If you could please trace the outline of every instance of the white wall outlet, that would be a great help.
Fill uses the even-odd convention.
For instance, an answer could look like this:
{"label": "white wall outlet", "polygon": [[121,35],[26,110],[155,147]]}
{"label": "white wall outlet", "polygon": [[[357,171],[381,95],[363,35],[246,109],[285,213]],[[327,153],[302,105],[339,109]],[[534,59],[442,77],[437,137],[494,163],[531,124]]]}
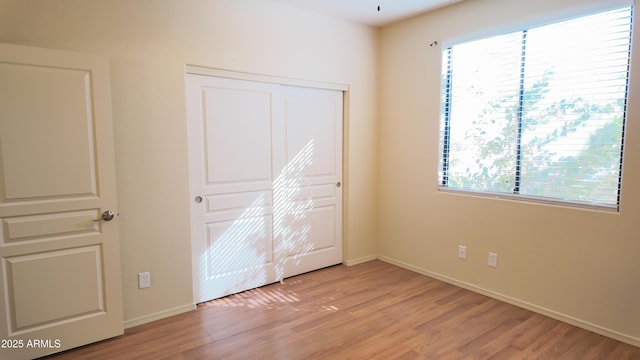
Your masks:
{"label": "white wall outlet", "polygon": [[138,274],[139,289],[142,289],[151,287],[151,281],[150,272],[143,272]]}
{"label": "white wall outlet", "polygon": [[489,252],[488,257],[488,266],[496,268],[497,266],[498,253]]}
{"label": "white wall outlet", "polygon": [[459,245],[458,250],[458,258],[462,259],[466,259],[467,253],[467,247],[462,245]]}

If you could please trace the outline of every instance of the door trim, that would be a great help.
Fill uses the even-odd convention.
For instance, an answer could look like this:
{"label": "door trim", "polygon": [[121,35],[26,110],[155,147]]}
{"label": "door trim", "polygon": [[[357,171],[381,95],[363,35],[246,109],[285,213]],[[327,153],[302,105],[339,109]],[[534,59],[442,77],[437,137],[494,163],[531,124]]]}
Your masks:
{"label": "door trim", "polygon": [[201,75],[226,78],[237,80],[245,80],[257,82],[304,87],[332,90],[336,90],[345,92],[349,92],[349,86],[345,84],[290,78],[258,74],[254,73],[233,71],[229,70],[187,64],[185,67],[187,74]]}

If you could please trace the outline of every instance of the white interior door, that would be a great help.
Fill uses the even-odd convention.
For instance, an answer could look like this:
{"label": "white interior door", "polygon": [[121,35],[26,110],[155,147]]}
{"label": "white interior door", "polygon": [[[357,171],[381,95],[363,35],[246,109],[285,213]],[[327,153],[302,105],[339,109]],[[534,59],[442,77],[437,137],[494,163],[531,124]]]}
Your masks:
{"label": "white interior door", "polygon": [[342,259],[341,228],[341,187],[336,185],[341,179],[342,119],[342,92],[284,86],[280,84],[187,74],[187,113],[189,125],[189,155],[190,159],[192,239],[194,286],[194,300],[201,302],[275,282],[285,277],[339,263]]}
{"label": "white interior door", "polygon": [[117,212],[116,202],[108,61],[102,58],[85,55],[4,44],[0,44],[0,172],[0,345],[0,359],[29,359],[122,334],[123,328],[119,250],[116,221],[100,221],[103,211]]}

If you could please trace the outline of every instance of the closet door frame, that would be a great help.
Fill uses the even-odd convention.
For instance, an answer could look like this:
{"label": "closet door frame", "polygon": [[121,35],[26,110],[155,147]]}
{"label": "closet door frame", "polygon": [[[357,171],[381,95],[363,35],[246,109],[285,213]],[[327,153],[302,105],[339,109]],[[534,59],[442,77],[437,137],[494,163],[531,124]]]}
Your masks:
{"label": "closet door frame", "polygon": [[[344,217],[346,205],[344,201],[344,195],[347,189],[346,174],[344,174],[345,160],[344,145],[345,131],[347,120],[347,102],[349,89],[348,85],[269,76],[203,67],[187,65],[186,70],[188,80],[191,75],[209,76],[223,79],[251,81],[251,82],[313,89],[338,91],[342,93],[340,104],[342,108],[341,121],[339,132],[341,137],[336,139],[341,153],[338,166],[341,179],[339,179],[338,186],[340,191],[336,191],[339,201],[340,210],[337,215],[336,219],[339,241],[340,254],[342,262],[346,254],[346,244],[345,239],[346,227],[344,223]],[[204,301],[198,289],[202,275],[200,267],[196,261],[198,257],[197,250],[202,247],[200,243],[202,241],[196,232],[192,234],[193,268],[194,304]],[[198,218],[197,214],[198,209],[191,206],[192,230],[196,225],[194,219]],[[194,179],[191,180],[190,202],[193,203],[198,194],[193,193],[194,189]],[[299,273],[294,267],[285,272],[293,274],[283,274],[285,278]],[[193,170],[190,170],[190,177],[194,177]],[[283,275],[280,275],[277,280],[281,280]]]}

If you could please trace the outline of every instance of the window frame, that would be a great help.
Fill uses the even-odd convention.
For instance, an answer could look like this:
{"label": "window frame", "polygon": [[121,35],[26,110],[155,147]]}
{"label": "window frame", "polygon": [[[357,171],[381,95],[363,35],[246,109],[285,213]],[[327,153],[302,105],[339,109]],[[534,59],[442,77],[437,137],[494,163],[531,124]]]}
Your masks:
{"label": "window frame", "polygon": [[[441,192],[526,202],[533,203],[581,208],[614,212],[620,212],[622,182],[623,178],[624,148],[626,130],[629,98],[629,87],[631,71],[633,33],[634,4],[623,0],[614,5],[604,8],[599,8],[589,12],[582,12],[569,17],[561,17],[542,23],[532,23],[523,28],[507,31],[495,32],[491,34],[484,34],[473,39],[459,40],[455,42],[447,41],[443,46],[441,59],[446,60],[446,76],[442,65],[441,76],[445,75],[441,83],[442,91],[441,98],[439,148],[438,188]],[[532,29],[615,10],[630,7],[630,24],[626,71],[626,81],[623,112],[622,119],[617,194],[616,204],[607,204],[589,201],[572,200],[550,197],[525,195],[520,194],[522,163],[522,142],[524,95],[524,87],[526,54],[527,50],[526,43],[528,31]],[[518,109],[517,116],[517,125],[515,185],[512,193],[495,192],[484,190],[453,188],[449,186],[449,172],[451,149],[451,129],[452,83],[453,71],[451,67],[452,47],[467,42],[485,39],[518,32],[522,33],[522,39]]]}

